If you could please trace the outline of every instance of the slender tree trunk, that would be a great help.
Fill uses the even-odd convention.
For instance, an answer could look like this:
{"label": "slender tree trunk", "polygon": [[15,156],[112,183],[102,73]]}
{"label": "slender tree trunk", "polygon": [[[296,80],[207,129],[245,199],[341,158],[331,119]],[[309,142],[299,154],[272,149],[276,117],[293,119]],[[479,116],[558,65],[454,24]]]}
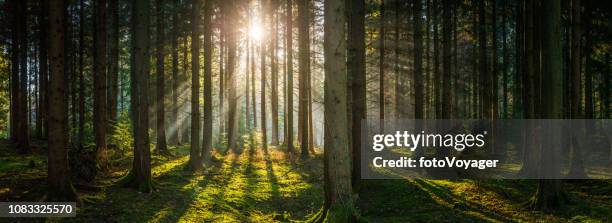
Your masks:
{"label": "slender tree trunk", "polygon": [[170,131],[170,143],[174,145],[180,144],[180,134],[181,125],[179,117],[179,87],[180,81],[178,75],[178,37],[179,27],[178,13],[180,13],[178,9],[179,5],[180,4],[178,0],[174,0],[173,3],[174,10],[172,14],[172,38],[171,42],[172,72],[172,107],[171,122],[174,126],[174,131]]}
{"label": "slender tree trunk", "polygon": [[165,18],[163,9],[164,5],[164,0],[156,0],[156,12],[157,16],[156,20],[157,30],[156,39],[157,37],[156,68],[156,97],[157,101],[156,105],[156,129],[157,127],[156,152],[159,154],[169,154],[167,147],[165,125],[165,105],[164,101],[165,89],[165,52],[164,45],[165,41],[164,18]]}
{"label": "slender tree trunk", "polygon": [[380,29],[379,36],[379,91],[379,118],[381,121],[381,129],[384,129],[383,125],[383,121],[385,117],[385,97],[386,99],[385,90],[385,80],[384,82],[385,76],[384,72],[385,50],[385,5],[384,0],[381,0],[380,8],[380,12],[379,29]]}
{"label": "slender tree trunk", "polygon": [[200,57],[200,22],[201,18],[200,14],[201,6],[201,0],[194,0],[192,7],[192,34],[191,49],[192,77],[191,84],[192,82],[191,95],[191,137],[190,166],[193,171],[200,169],[201,165],[201,159],[199,139],[200,127],[199,95],[200,89],[200,80],[199,75],[200,69],[200,65],[199,61]]}
{"label": "slender tree trunk", "polygon": [[212,33],[211,21],[212,1],[206,1],[204,4],[204,20],[203,18],[204,26],[204,41],[203,45],[204,49],[204,93],[203,91],[204,101],[203,116],[204,120],[203,129],[203,141],[201,155],[202,153],[202,161],[208,166],[212,150],[212,137],[213,121],[212,86],[212,54],[213,56],[212,47]]}
{"label": "slender tree trunk", "polygon": [[309,62],[310,58],[309,25],[309,16],[310,10],[307,8],[309,7],[308,0],[298,0],[298,30],[299,36],[298,40],[299,48],[299,99],[300,97],[299,106],[299,116],[298,127],[300,130],[300,147],[302,160],[309,156],[308,109],[309,94],[308,89],[308,82],[310,70]]}
{"label": "slender tree trunk", "polygon": [[42,7],[40,17],[39,59],[38,63],[39,73],[38,82],[39,82],[38,103],[37,126],[39,126],[36,134],[38,138],[43,139],[47,138],[48,128],[47,124],[48,122],[47,114],[48,108],[48,102],[47,104],[48,96],[47,86],[48,80],[48,73],[47,38],[48,18],[49,2],[45,1],[41,1]]}
{"label": "slender tree trunk", "polygon": [[118,0],[110,0],[108,7],[109,7],[110,17],[110,30],[109,28],[110,33],[109,48],[110,52],[109,69],[109,81],[108,81],[110,85],[108,89],[109,93],[108,92],[109,124],[109,131],[113,131],[112,125],[116,124],[118,119],[117,108],[117,102],[119,87],[118,81],[119,73],[119,27],[118,20],[119,22]]}
{"label": "slender tree trunk", "polygon": [[415,90],[415,113],[414,115],[415,119],[423,119],[424,117],[423,112],[424,108],[423,95],[423,89],[424,83],[423,83],[422,60],[423,51],[422,40],[422,9],[421,0],[416,0],[413,5],[414,9],[413,8],[414,37],[413,42],[414,40],[414,79],[413,86]]}
{"label": "slender tree trunk", "polygon": [[107,122],[108,117],[106,112],[107,106],[107,98],[106,100],[107,93],[106,52],[106,0],[94,0],[94,28],[95,26],[94,40],[94,119],[93,123],[94,127],[94,135],[96,146],[98,166],[104,170],[107,168],[107,160],[106,131],[108,127]]}
{"label": "slender tree trunk", "polygon": [[[498,102],[498,70],[497,66],[498,61],[497,44],[498,46],[497,39],[497,9],[496,0],[491,0],[491,6],[492,10],[491,17],[491,51],[492,55],[491,56],[491,80],[492,80],[490,85],[491,89],[491,119],[498,119],[498,109],[499,111]],[[495,150],[496,145],[494,143],[492,147]]]}
{"label": "slender tree trunk", "polygon": [[366,104],[366,85],[365,62],[365,0],[355,0],[353,1],[348,1],[350,5],[348,27],[350,35],[349,36],[348,46],[349,78],[352,81],[350,90],[351,112],[351,134],[350,136],[352,148],[352,187],[358,187],[361,177],[361,142],[362,120],[366,118],[367,109]]}
{"label": "slender tree trunk", "polygon": [[286,68],[287,66],[286,100],[286,109],[287,113],[285,114],[286,124],[286,134],[285,139],[287,146],[287,151],[292,154],[294,149],[293,126],[293,0],[286,0],[287,7],[286,28],[285,34],[286,40],[286,46],[287,54],[286,52],[287,61]]}
{"label": "slender tree trunk", "polygon": [[271,7],[269,8],[270,24],[272,28],[271,36],[272,42],[269,46],[270,47],[271,65],[271,104],[272,132],[271,143],[274,145],[278,145],[279,139],[279,132],[278,109],[278,57],[277,53],[278,47],[278,19],[276,15],[276,3],[271,3]]}
{"label": "slender tree trunk", "polygon": [[[251,124],[250,115],[251,111],[250,104],[250,80],[249,76],[250,60],[251,53],[250,55],[251,47],[251,38],[247,37],[246,42],[246,51],[245,76],[246,74],[245,83],[245,101],[244,99],[245,107],[245,129],[248,133],[251,129]],[[247,19],[247,24],[251,25],[250,19]]]}
{"label": "slender tree trunk", "polygon": [[256,48],[254,40],[251,44],[252,44],[251,49],[252,47],[250,60],[251,72],[251,98],[252,102],[253,118],[253,128],[257,129],[257,117],[256,96],[256,84],[255,77],[256,73],[255,58],[255,54]]}
{"label": "slender tree trunk", "polygon": [[226,28],[227,34],[227,52],[226,87],[228,91],[227,135],[228,145],[229,149],[236,150],[236,137],[238,133],[237,128],[237,103],[238,99],[236,91],[236,78],[235,71],[236,67],[237,39],[236,35],[237,31],[233,30],[238,26],[236,19],[237,14],[235,7],[238,7],[236,0],[228,0],[226,8],[229,16],[227,20],[228,24]]}
{"label": "slender tree trunk", "polygon": [[85,55],[84,36],[85,17],[84,10],[84,0],[80,0],[79,19],[79,66],[78,87],[79,85],[78,94],[78,111],[79,115],[78,122],[77,145],[81,148],[83,145],[84,140],[85,116],[85,93],[84,70],[84,59]]}
{"label": "slender tree trunk", "polygon": [[[266,61],[266,40],[260,39],[260,67],[261,75],[260,73],[261,83],[260,87],[261,89],[260,109],[261,111],[261,123],[262,143],[264,151],[267,151],[268,146],[267,135],[266,111]],[[261,9],[262,15],[263,13],[262,20],[262,24],[266,24],[267,17],[266,14],[267,10],[265,9],[270,5],[263,6],[267,4],[262,2]]]}
{"label": "slender tree trunk", "polygon": [[[571,119],[581,119],[583,116],[580,110],[580,105],[582,104],[581,85],[582,58],[581,53],[582,48],[581,44],[582,32],[582,27],[581,14],[582,8],[580,0],[572,0],[571,4],[572,10],[572,26],[571,33],[572,31],[571,54],[571,92],[572,90],[571,99]],[[577,138],[583,138],[580,136],[574,136],[572,133],[570,148],[570,169],[567,177],[572,179],[587,178],[587,176],[584,170],[584,165],[582,159],[582,151],[578,145]],[[572,131],[576,134],[584,135],[584,132]]]}
{"label": "slender tree trunk", "polygon": [[[78,196],[72,185],[68,163],[68,157],[66,148],[68,140],[67,133],[67,126],[65,125],[66,113],[63,106],[49,106],[49,132],[47,169],[48,181],[46,201],[80,201]],[[57,0],[49,4],[49,51],[50,65],[49,96],[50,104],[59,105],[64,104],[65,86],[66,86],[64,72],[64,38],[65,32],[64,28],[66,5],[64,0]]]}
{"label": "slender tree trunk", "polygon": [[502,27],[502,49],[503,53],[502,76],[502,104],[503,102],[502,109],[502,118],[509,118],[508,107],[508,100],[509,102],[508,93],[510,90],[508,87],[508,66],[510,62],[509,58],[508,35],[507,30],[508,4],[508,0],[503,0],[501,13],[502,19],[501,25]]}
{"label": "slender tree trunk", "polygon": [[[402,111],[403,106],[402,101],[403,93],[401,89],[403,84],[403,77],[401,77],[400,70],[399,53],[400,55],[400,14],[400,1],[395,1],[394,4],[395,9],[394,10],[394,64],[395,80],[395,84],[394,91],[395,89],[394,98],[394,117],[397,119],[404,116],[404,111]],[[416,66],[416,60],[415,62],[415,68]]]}
{"label": "slender tree trunk", "polygon": [[434,55],[433,53],[434,61],[434,69],[433,67],[434,83],[433,90],[434,94],[435,118],[441,118],[442,114],[441,99],[441,76],[439,68],[440,66],[439,45],[440,47],[439,38],[439,4],[439,0],[433,0],[433,36],[434,42],[433,40],[434,48],[433,46]]}
{"label": "slender tree trunk", "polygon": [[492,116],[492,97],[491,99],[492,91],[491,87],[492,85],[491,80],[491,76],[488,72],[488,65],[486,51],[487,53],[486,22],[485,20],[486,16],[485,5],[485,1],[479,1],[478,10],[479,11],[478,15],[479,29],[478,33],[479,49],[479,65],[480,99],[481,103],[480,108],[480,113],[482,114],[482,118],[486,119],[490,119]]}

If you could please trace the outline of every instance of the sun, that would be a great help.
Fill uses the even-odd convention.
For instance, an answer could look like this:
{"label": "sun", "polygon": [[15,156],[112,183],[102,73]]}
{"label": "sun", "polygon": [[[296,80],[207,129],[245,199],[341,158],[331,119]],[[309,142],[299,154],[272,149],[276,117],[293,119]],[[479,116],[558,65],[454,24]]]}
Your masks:
{"label": "sun", "polygon": [[264,33],[263,29],[260,24],[256,23],[252,23],[249,29],[249,36],[256,41],[258,41],[262,39],[264,35]]}

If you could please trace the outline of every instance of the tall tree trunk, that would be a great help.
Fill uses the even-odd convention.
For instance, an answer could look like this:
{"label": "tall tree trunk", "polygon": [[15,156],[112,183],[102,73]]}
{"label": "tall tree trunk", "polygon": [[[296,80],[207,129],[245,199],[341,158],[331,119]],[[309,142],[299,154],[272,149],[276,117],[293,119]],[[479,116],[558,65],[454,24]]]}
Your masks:
{"label": "tall tree trunk", "polygon": [[47,138],[48,128],[47,124],[48,122],[47,114],[48,108],[48,102],[47,104],[48,96],[47,86],[48,82],[48,71],[47,38],[48,18],[49,2],[45,1],[41,1],[42,7],[40,14],[40,26],[39,49],[39,74],[38,81],[39,83],[38,102],[37,127],[38,125],[36,136],[41,139]]}
{"label": "tall tree trunk", "polygon": [[487,119],[492,118],[492,100],[491,96],[492,92],[491,86],[492,86],[491,80],[491,76],[488,71],[488,65],[486,51],[487,51],[486,24],[485,17],[486,19],[485,1],[479,1],[478,10],[479,11],[478,15],[479,29],[478,33],[479,49],[478,58],[479,56],[479,64],[480,100],[481,101],[480,108],[480,113],[482,114],[482,118]]}
{"label": "tall tree trunk", "polygon": [[[571,101],[571,119],[581,119],[583,116],[580,110],[580,106],[582,102],[581,88],[582,84],[581,77],[582,59],[581,52],[582,48],[581,44],[582,32],[582,27],[581,14],[582,8],[580,0],[572,0],[571,4],[572,20],[572,25],[571,30],[572,34],[571,41]],[[584,165],[582,159],[582,152],[578,145],[577,138],[581,138],[584,136],[575,136],[570,137],[571,142],[570,147],[570,169],[567,177],[572,179],[587,178],[587,176],[584,170]],[[572,131],[576,134],[585,134],[581,131]]]}
{"label": "tall tree trunk", "polygon": [[329,211],[327,215],[327,220],[331,222],[350,222],[353,217],[352,213],[353,207],[351,181],[351,162],[349,157],[350,153],[348,141],[348,132],[346,127],[348,123],[347,117],[347,88],[345,27],[346,19],[345,9],[346,3],[339,0],[337,1],[325,1],[325,9],[324,16],[325,21],[324,28],[325,38],[324,45],[325,63],[324,67],[325,71],[325,81],[324,85],[325,93],[325,131],[325,176],[325,206]]}
{"label": "tall tree trunk", "polygon": [[[260,82],[261,94],[260,96],[261,124],[262,144],[264,151],[267,151],[268,146],[267,135],[266,110],[266,69],[266,40],[260,38],[260,73],[261,71],[260,78]],[[265,12],[267,12],[266,7],[268,7],[267,2],[261,1],[262,24],[266,24],[267,17]]]}
{"label": "tall tree trunk", "polygon": [[156,152],[159,154],[168,154],[169,152],[167,148],[165,125],[165,105],[164,101],[165,85],[165,68],[164,64],[165,60],[165,52],[164,45],[165,39],[164,22],[165,18],[163,9],[164,5],[164,0],[156,0],[156,17],[157,32],[156,36],[157,40],[156,65],[156,97],[157,101],[156,105],[156,129],[157,127]]}
{"label": "tall tree trunk", "polygon": [[[68,156],[66,148],[68,140],[67,135],[67,126],[65,125],[66,113],[63,106],[49,106],[49,132],[47,169],[48,181],[46,201],[80,201],[78,196],[72,185],[68,163]],[[57,105],[64,104],[65,98],[65,90],[66,82],[64,74],[64,38],[65,32],[64,28],[66,5],[64,0],[57,0],[49,4],[49,54],[50,68],[49,91],[49,98],[50,104]]]}
{"label": "tall tree trunk", "polygon": [[108,81],[110,85],[108,89],[109,93],[108,92],[109,124],[109,130],[114,129],[110,126],[115,125],[118,119],[117,108],[117,102],[119,87],[118,81],[119,71],[119,27],[118,20],[119,22],[118,0],[110,0],[108,7],[109,7],[110,17],[110,30],[109,28],[110,33],[109,48],[110,52],[109,69],[109,81]]}
{"label": "tall tree trunk", "polygon": [[208,166],[211,155],[212,147],[213,112],[212,95],[212,54],[212,33],[211,21],[212,1],[206,1],[204,4],[204,41],[203,45],[204,49],[204,89],[203,93],[204,101],[203,116],[204,120],[203,129],[203,141],[201,154],[203,163]]}
{"label": "tall tree trunk", "polygon": [[142,192],[149,193],[152,191],[150,156],[149,119],[149,101],[148,97],[149,93],[150,58],[149,45],[150,29],[149,31],[150,17],[149,13],[150,5],[150,0],[135,0],[133,3],[131,20],[132,38],[132,51],[131,58],[132,66],[130,82],[131,98],[130,102],[132,114],[132,119],[134,139],[134,157],[132,169],[129,173],[120,180],[119,184],[137,189]]}
{"label": "tall tree trunk", "polygon": [[78,87],[79,85],[78,94],[78,111],[79,115],[78,122],[77,145],[82,148],[85,137],[84,133],[85,123],[85,93],[84,70],[84,59],[85,55],[84,34],[85,24],[84,0],[80,0],[79,15],[79,62],[79,66]]}
{"label": "tall tree trunk", "polygon": [[200,84],[199,76],[200,68],[199,60],[200,58],[200,22],[201,18],[200,14],[201,6],[201,0],[194,0],[192,7],[192,34],[191,49],[192,77],[191,84],[192,82],[191,95],[191,140],[190,161],[191,169],[194,171],[200,169],[202,164],[200,158],[201,158],[199,142],[200,124],[199,98]]}
{"label": "tall tree trunk", "polygon": [[351,81],[350,95],[351,107],[351,132],[350,136],[352,148],[352,186],[357,187],[361,178],[361,145],[362,120],[366,118],[367,109],[366,104],[366,85],[365,62],[365,0],[355,0],[353,1],[348,1],[350,5],[348,27],[350,35],[348,37],[348,60],[349,64],[348,68],[349,72],[348,74]]}
{"label": "tall tree trunk", "polygon": [[440,47],[439,38],[439,0],[433,0],[433,43],[434,44],[433,49],[434,53],[433,54],[434,59],[433,66],[434,83],[433,90],[434,94],[435,118],[441,118],[442,114],[441,99],[441,75],[439,70],[440,66],[439,59],[440,59],[439,52],[439,45]]}
{"label": "tall tree trunk", "polygon": [[381,129],[384,129],[383,125],[383,121],[385,117],[385,97],[386,99],[385,92],[384,82],[385,76],[384,71],[385,49],[385,5],[384,0],[381,0],[380,9],[379,30],[380,28],[379,37],[379,95],[379,100],[378,98],[379,106],[379,118],[381,121]]}
{"label": "tall tree trunk", "polygon": [[[491,90],[491,94],[490,92],[491,97],[490,101],[491,105],[490,104],[491,110],[491,119],[498,119],[498,109],[499,111],[498,102],[498,70],[497,65],[498,67],[497,38],[497,9],[496,0],[491,0],[491,6],[492,10],[491,17],[491,74],[491,85],[490,83]],[[493,148],[495,152],[495,144],[492,144],[492,148]]]}
{"label": "tall tree trunk", "polygon": [[174,131],[170,131],[170,143],[174,145],[180,144],[180,134],[181,125],[179,117],[179,86],[180,82],[178,74],[178,39],[179,25],[178,14],[181,12],[178,10],[179,4],[180,4],[178,0],[174,0],[173,3],[174,10],[172,14],[172,38],[171,42],[172,72],[172,107],[171,122],[174,126]]}
{"label": "tall tree trunk", "polygon": [[423,100],[423,90],[424,82],[423,84],[422,59],[422,53],[423,49],[422,42],[422,6],[420,0],[416,0],[413,5],[414,9],[413,8],[414,37],[413,41],[414,47],[414,82],[413,86],[415,90],[415,113],[414,115],[415,119],[424,119],[423,110],[424,105]]}
{"label": "tall tree trunk", "polygon": [[271,3],[271,7],[269,8],[270,24],[271,28],[272,26],[271,39],[272,43],[269,45],[270,49],[271,63],[271,86],[270,84],[271,92],[271,110],[272,132],[271,143],[274,145],[278,145],[279,132],[278,111],[278,57],[277,53],[278,47],[278,16],[276,16],[276,3]]}
{"label": "tall tree trunk", "polygon": [[227,54],[226,85],[225,85],[228,91],[227,133],[228,145],[229,149],[236,150],[237,130],[237,103],[238,99],[236,91],[236,77],[235,73],[236,63],[237,43],[236,30],[237,24],[236,17],[237,15],[235,7],[238,7],[237,2],[233,0],[228,0],[226,6],[228,18],[227,20],[228,24],[226,28],[227,40]]}
{"label": "tall tree trunk", "polygon": [[285,33],[286,41],[286,45],[287,54],[286,52],[287,61],[286,68],[287,66],[286,101],[286,109],[287,113],[285,114],[286,124],[286,135],[285,141],[287,145],[287,152],[292,153],[294,149],[293,126],[293,0],[289,0],[285,3],[287,4],[286,29]]}
{"label": "tall tree trunk", "polygon": [[[560,20],[560,2],[555,0],[544,0],[539,15],[543,16],[542,37],[542,57],[543,77],[546,81],[542,82],[543,86],[542,97],[544,118],[551,119],[558,119],[563,118],[562,98],[558,96],[563,94],[563,77],[562,72]],[[560,180],[540,179],[538,185],[537,191],[534,197],[534,204],[537,209],[547,211],[551,211],[556,209],[562,205],[562,189]],[[541,162],[545,164],[541,170],[544,175],[553,176],[557,175],[559,170],[555,166],[553,156],[545,156],[542,156]],[[550,152],[545,147],[543,153]]]}
{"label": "tall tree trunk", "polygon": [[94,50],[94,119],[93,123],[94,127],[94,135],[96,146],[98,166],[104,170],[107,168],[108,156],[107,158],[106,131],[108,127],[107,122],[107,93],[106,52],[106,0],[95,0],[94,3]]}
{"label": "tall tree trunk", "polygon": [[299,36],[298,40],[299,48],[299,99],[300,97],[299,106],[299,114],[298,127],[300,130],[300,147],[302,160],[309,156],[308,109],[309,94],[308,89],[308,82],[310,70],[309,62],[310,58],[309,25],[309,13],[310,13],[308,0],[298,0],[298,30]]}
{"label": "tall tree trunk", "polygon": [[507,26],[508,0],[503,0],[501,13],[502,19],[501,25],[502,27],[502,46],[503,56],[502,69],[501,67],[502,73],[502,118],[509,118],[508,111],[508,100],[509,102],[508,94],[509,90],[508,85],[508,66],[510,62],[509,54],[508,39]]}
{"label": "tall tree trunk", "polygon": [[[250,59],[251,53],[250,55],[251,47],[251,38],[247,37],[246,42],[246,47],[245,73],[244,73],[246,77],[245,80],[245,101],[244,99],[245,107],[245,129],[248,133],[251,129],[251,122],[250,117],[251,119],[250,112],[251,114],[250,101],[250,80],[249,75],[250,75],[249,71],[250,65]],[[250,19],[247,19],[247,24],[251,25]]]}
{"label": "tall tree trunk", "polygon": [[395,74],[394,101],[394,116],[397,120],[405,115],[399,113],[404,113],[402,101],[403,93],[401,89],[402,88],[404,78],[400,75],[400,63],[399,59],[400,49],[400,9],[401,11],[400,5],[400,1],[395,1],[394,4],[395,9],[394,10],[394,70]]}
{"label": "tall tree trunk", "polygon": [[256,76],[255,55],[256,47],[254,41],[252,41],[252,47],[250,60],[251,72],[251,98],[252,102],[253,118],[253,128],[257,129],[257,117],[256,96],[256,87],[255,74]]}

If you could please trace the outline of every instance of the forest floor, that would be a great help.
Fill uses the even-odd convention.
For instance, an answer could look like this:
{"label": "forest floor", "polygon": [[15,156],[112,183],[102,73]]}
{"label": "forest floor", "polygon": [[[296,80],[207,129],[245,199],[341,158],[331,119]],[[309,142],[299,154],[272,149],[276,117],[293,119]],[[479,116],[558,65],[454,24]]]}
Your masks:
{"label": "forest floor", "polygon": [[[266,153],[261,149],[247,149],[241,152],[223,154],[215,153],[212,165],[208,170],[192,173],[183,169],[188,161],[188,147],[184,146],[171,149],[175,156],[167,157],[154,155],[152,161],[155,192],[148,194],[143,194],[131,189],[117,187],[113,184],[130,169],[131,157],[114,162],[111,171],[96,178],[93,187],[76,186],[85,204],[77,213],[77,218],[45,219],[52,222],[252,222],[284,222],[305,220],[318,211],[323,204],[323,191],[322,156],[318,154],[306,162],[299,161],[272,147]],[[435,180],[366,180],[361,187],[358,209],[364,220],[372,222],[607,222],[612,221],[612,181],[590,180],[568,182],[564,183],[570,203],[555,213],[546,214],[526,209],[524,205],[535,190],[535,181],[521,180],[467,180],[457,181]],[[15,154],[6,140],[0,142],[0,201],[35,201],[43,197],[46,177],[46,163],[42,149],[34,149],[34,154],[25,156]]]}

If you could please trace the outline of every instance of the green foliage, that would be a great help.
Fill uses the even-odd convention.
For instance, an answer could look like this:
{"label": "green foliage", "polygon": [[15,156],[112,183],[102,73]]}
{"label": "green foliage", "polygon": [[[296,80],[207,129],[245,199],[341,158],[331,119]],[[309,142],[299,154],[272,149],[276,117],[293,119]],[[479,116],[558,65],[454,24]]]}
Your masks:
{"label": "green foliage", "polygon": [[122,111],[119,116],[118,121],[113,126],[113,130],[110,135],[108,139],[108,143],[109,147],[115,147],[121,151],[126,152],[131,150],[133,146],[133,141],[134,141],[133,137],[132,132],[131,122],[127,111]]}
{"label": "green foliage", "polygon": [[[5,54],[0,54],[0,138],[4,138],[8,137],[8,127],[9,101],[10,101],[8,89],[9,89],[9,69],[8,60]],[[0,52],[6,52],[1,46],[0,48]]]}

